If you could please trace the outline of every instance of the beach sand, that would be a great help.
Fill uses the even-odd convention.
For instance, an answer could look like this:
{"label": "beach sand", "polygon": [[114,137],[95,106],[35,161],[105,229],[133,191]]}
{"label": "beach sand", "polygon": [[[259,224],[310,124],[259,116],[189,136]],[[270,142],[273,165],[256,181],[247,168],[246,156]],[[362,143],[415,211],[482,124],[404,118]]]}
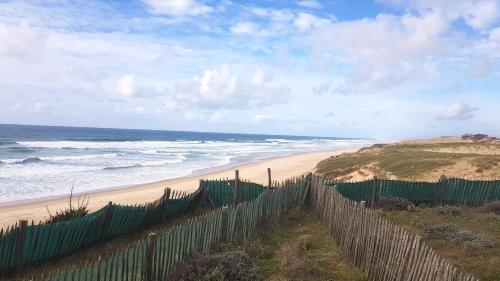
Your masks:
{"label": "beach sand", "polygon": [[[98,191],[94,191],[87,195],[90,210],[94,211],[104,206],[110,201],[117,204],[138,204],[153,201],[159,198],[163,193],[165,187],[169,187],[176,190],[191,192],[197,189],[200,179],[209,179],[234,178],[234,170],[239,169],[240,178],[266,185],[268,181],[267,174],[267,168],[271,168],[273,181],[280,181],[295,176],[301,175],[314,170],[318,162],[328,157],[348,152],[356,152],[358,148],[346,149],[327,151],[301,153],[285,156],[266,159],[234,167],[221,171],[187,177],[131,186],[118,189],[110,189]],[[18,202],[14,205],[0,206],[0,228],[4,228],[15,223],[19,220],[24,219],[37,221],[44,220],[48,217],[47,207],[53,214],[57,210],[68,208],[68,197],[63,198],[56,198],[34,201],[25,201]]]}

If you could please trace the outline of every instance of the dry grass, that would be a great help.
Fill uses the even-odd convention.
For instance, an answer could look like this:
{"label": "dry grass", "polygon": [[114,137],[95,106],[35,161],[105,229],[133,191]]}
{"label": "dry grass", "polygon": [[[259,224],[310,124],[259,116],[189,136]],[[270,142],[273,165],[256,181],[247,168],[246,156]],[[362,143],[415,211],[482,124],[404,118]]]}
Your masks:
{"label": "dry grass", "polygon": [[55,223],[65,221],[86,216],[89,212],[88,205],[89,201],[85,194],[83,197],[78,197],[76,201],[76,207],[74,206],[73,199],[73,189],[72,187],[69,199],[69,208],[57,211],[55,214],[51,214],[50,210],[47,208],[48,213],[50,218],[46,220],[45,224]]}
{"label": "dry grass", "polygon": [[415,180],[437,180],[441,174],[453,177],[484,179],[500,178],[500,143],[472,143],[462,142],[450,143],[416,142],[414,143],[399,143],[388,145],[377,145],[373,147],[363,149],[356,153],[343,154],[326,159],[319,163],[316,170],[319,174],[330,177],[347,180],[362,180],[371,178],[375,176],[385,178]]}
{"label": "dry grass", "polygon": [[325,229],[314,216],[300,211],[292,211],[286,217],[283,223],[271,231],[263,233],[258,239],[239,246],[256,259],[257,263],[263,271],[267,280],[280,281],[326,281],[331,280],[358,281],[367,280],[365,275],[358,269],[343,260],[340,249],[336,245],[335,241],[329,236]]}
{"label": "dry grass", "polygon": [[411,211],[379,211],[387,218],[402,226],[409,231],[421,234],[427,237],[427,242],[443,256],[464,271],[470,273],[484,281],[496,281],[500,280],[500,216],[491,212],[485,213],[477,209],[450,207],[443,208],[416,208]]}

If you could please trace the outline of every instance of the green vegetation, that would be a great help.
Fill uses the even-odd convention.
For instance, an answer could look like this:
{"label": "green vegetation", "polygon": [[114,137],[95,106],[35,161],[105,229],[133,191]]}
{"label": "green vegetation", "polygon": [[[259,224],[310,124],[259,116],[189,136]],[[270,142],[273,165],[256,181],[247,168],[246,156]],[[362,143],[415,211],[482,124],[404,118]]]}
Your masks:
{"label": "green vegetation", "polygon": [[188,281],[261,281],[264,279],[260,269],[256,266],[251,258],[244,251],[230,251],[221,253],[209,255],[196,255],[181,265],[167,280]]}
{"label": "green vegetation", "polygon": [[367,278],[360,270],[344,261],[340,250],[316,217],[301,211],[292,211],[287,215],[282,224],[276,227],[271,231],[263,233],[259,239],[240,245],[227,245],[229,249],[242,249],[255,259],[257,263],[264,273],[265,280],[280,281],[299,281],[303,280],[312,281],[325,281],[332,280],[355,281],[367,280]]}
{"label": "green vegetation", "polygon": [[72,187],[69,199],[69,208],[57,211],[53,216],[47,208],[49,215],[49,219],[46,220],[45,224],[55,223],[65,221],[86,216],[89,212],[88,207],[88,198],[84,194],[83,198],[77,197],[77,205],[75,208],[73,205],[73,189]]}
{"label": "green vegetation", "polygon": [[444,257],[464,271],[472,274],[481,280],[486,281],[500,280],[500,215],[492,212],[484,212],[483,208],[475,209],[452,207],[441,207],[439,208],[415,208],[410,211],[385,211],[379,210],[382,215],[394,222],[402,226],[409,231],[421,234],[425,237],[430,246],[436,250]]}
{"label": "green vegetation", "polygon": [[[317,167],[317,172],[322,175],[330,177],[346,179],[351,179],[350,174],[356,171],[360,171],[361,176],[371,176],[375,175],[379,177],[413,180],[437,180],[437,178],[428,179],[429,174],[440,169],[444,169],[449,168],[460,160],[464,160],[466,165],[470,165],[474,172],[481,173],[494,170],[492,171],[500,178],[500,155],[488,154],[484,152],[491,151],[496,151],[500,148],[500,144],[486,143],[460,143],[428,143],[410,144],[400,143],[388,145],[376,145],[373,147],[363,149],[357,153],[344,154],[326,159],[319,163]],[[449,176],[461,176],[455,171],[450,171]],[[360,170],[364,167],[364,171]]]}

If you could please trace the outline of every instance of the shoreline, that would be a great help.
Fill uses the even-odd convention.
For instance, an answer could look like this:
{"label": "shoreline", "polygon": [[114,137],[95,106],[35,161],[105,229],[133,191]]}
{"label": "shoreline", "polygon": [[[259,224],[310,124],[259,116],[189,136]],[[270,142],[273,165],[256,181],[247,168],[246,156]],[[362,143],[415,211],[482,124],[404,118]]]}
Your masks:
{"label": "shoreline", "polygon": [[[240,170],[240,178],[267,185],[267,168],[271,168],[273,180],[281,180],[306,173],[313,170],[318,162],[331,156],[337,155],[348,152],[354,152],[362,148],[354,148],[338,149],[332,150],[294,153],[282,156],[278,156],[241,163],[228,164],[223,166],[204,169],[194,172],[187,176],[157,181],[148,183],[106,188],[87,192],[86,196],[89,200],[89,208],[90,212],[94,211],[103,207],[110,201],[119,204],[130,205],[153,201],[160,197],[166,187],[181,191],[190,192],[196,190],[200,179],[234,178],[234,169]],[[53,212],[67,207],[69,195],[62,195],[35,199],[14,201],[0,204],[0,228],[9,226],[21,219],[33,220],[37,222],[48,217],[47,209]],[[83,194],[72,194],[77,197]]]}

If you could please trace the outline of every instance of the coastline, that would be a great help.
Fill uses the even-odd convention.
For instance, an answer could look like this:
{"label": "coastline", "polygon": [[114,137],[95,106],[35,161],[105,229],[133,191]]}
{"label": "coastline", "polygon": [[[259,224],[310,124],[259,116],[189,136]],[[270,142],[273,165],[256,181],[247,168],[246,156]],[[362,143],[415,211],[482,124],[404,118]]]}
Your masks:
{"label": "coastline", "polygon": [[[242,164],[210,168],[195,172],[188,176],[135,185],[114,187],[97,190],[87,193],[90,211],[94,211],[104,206],[110,201],[119,204],[138,204],[152,201],[160,197],[165,187],[169,187],[175,190],[190,192],[196,190],[200,179],[234,178],[234,169],[240,170],[240,178],[267,185],[267,168],[271,168],[273,180],[281,180],[306,173],[313,170],[318,162],[331,156],[337,155],[348,152],[355,152],[361,148],[348,148],[343,149],[309,152],[302,152],[262,159]],[[48,215],[47,208],[52,212],[68,207],[68,195],[11,202],[0,205],[0,228],[7,227],[22,219],[38,221],[46,219]]]}

